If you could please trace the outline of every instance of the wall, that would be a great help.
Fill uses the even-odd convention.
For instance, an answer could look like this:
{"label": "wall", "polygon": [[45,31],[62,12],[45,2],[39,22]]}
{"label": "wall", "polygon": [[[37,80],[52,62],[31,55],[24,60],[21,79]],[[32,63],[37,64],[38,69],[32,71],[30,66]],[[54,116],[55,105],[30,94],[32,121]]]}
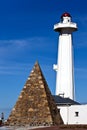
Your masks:
{"label": "wall", "polygon": [[60,109],[60,113],[62,118],[64,122],[64,124],[87,124],[87,104],[83,105],[75,105],[67,106],[69,105],[65,106],[59,107],[57,108]]}

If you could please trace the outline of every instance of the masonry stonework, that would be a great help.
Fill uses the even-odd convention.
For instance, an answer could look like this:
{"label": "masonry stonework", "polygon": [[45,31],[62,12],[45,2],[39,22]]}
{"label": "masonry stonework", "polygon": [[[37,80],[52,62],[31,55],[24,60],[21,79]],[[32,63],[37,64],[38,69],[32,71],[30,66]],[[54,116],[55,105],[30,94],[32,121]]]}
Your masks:
{"label": "masonry stonework", "polygon": [[36,126],[40,126],[47,125],[45,126],[52,125],[58,125],[63,123],[62,119],[61,118],[60,113],[59,113],[56,105],[49,89],[46,81],[43,75],[40,67],[38,63],[39,62],[36,62],[32,71],[31,71],[30,75],[27,80],[20,95],[19,96],[17,101],[13,109],[12,110],[10,115],[7,121],[8,124],[11,125],[23,125]]}

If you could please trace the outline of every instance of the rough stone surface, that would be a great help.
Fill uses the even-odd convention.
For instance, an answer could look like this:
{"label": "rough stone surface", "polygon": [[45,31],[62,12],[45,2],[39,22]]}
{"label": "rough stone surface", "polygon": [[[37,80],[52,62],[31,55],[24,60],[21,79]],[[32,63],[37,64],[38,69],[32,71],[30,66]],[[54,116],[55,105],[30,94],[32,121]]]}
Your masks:
{"label": "rough stone surface", "polygon": [[12,110],[10,115],[7,121],[8,124],[11,125],[17,125],[21,126],[21,125],[38,126],[42,126],[46,125],[46,126],[62,124],[63,122],[61,118],[56,105],[49,89],[45,79],[43,75],[40,67],[38,63],[39,62],[36,62],[33,69],[30,74],[30,75],[27,80],[21,93],[13,109]]}

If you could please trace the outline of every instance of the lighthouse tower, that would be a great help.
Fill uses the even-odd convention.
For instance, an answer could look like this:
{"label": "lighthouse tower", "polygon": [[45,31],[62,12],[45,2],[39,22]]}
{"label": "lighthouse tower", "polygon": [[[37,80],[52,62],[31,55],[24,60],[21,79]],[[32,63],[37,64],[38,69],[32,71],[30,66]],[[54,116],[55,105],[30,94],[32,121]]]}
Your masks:
{"label": "lighthouse tower", "polygon": [[61,17],[61,21],[58,23],[54,25],[54,30],[57,32],[59,32],[59,39],[58,54],[58,58],[57,65],[54,65],[54,69],[55,69],[57,73],[56,80],[56,95],[61,95],[59,96],[67,97],[74,100],[74,80],[73,67],[74,69],[73,62],[73,53],[72,36],[72,32],[76,31],[77,29],[77,25],[71,21],[71,15],[68,13],[64,13]]}

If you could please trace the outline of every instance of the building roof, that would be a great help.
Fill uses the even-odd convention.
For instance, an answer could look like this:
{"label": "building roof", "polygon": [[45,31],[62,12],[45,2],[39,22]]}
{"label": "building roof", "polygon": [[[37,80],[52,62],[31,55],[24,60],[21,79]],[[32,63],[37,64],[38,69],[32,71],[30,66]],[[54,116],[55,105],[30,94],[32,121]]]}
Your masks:
{"label": "building roof", "polygon": [[57,105],[79,105],[81,104],[69,98],[64,98],[60,96],[53,95],[53,97]]}
{"label": "building roof", "polygon": [[27,124],[31,126],[48,125],[58,125],[63,123],[62,119],[59,112],[57,108],[57,106],[51,93],[48,86],[46,81],[44,77],[40,67],[38,63],[39,62],[36,62],[25,84],[23,89],[22,90],[14,107],[12,110],[10,115],[7,121],[9,125],[27,125]]}

